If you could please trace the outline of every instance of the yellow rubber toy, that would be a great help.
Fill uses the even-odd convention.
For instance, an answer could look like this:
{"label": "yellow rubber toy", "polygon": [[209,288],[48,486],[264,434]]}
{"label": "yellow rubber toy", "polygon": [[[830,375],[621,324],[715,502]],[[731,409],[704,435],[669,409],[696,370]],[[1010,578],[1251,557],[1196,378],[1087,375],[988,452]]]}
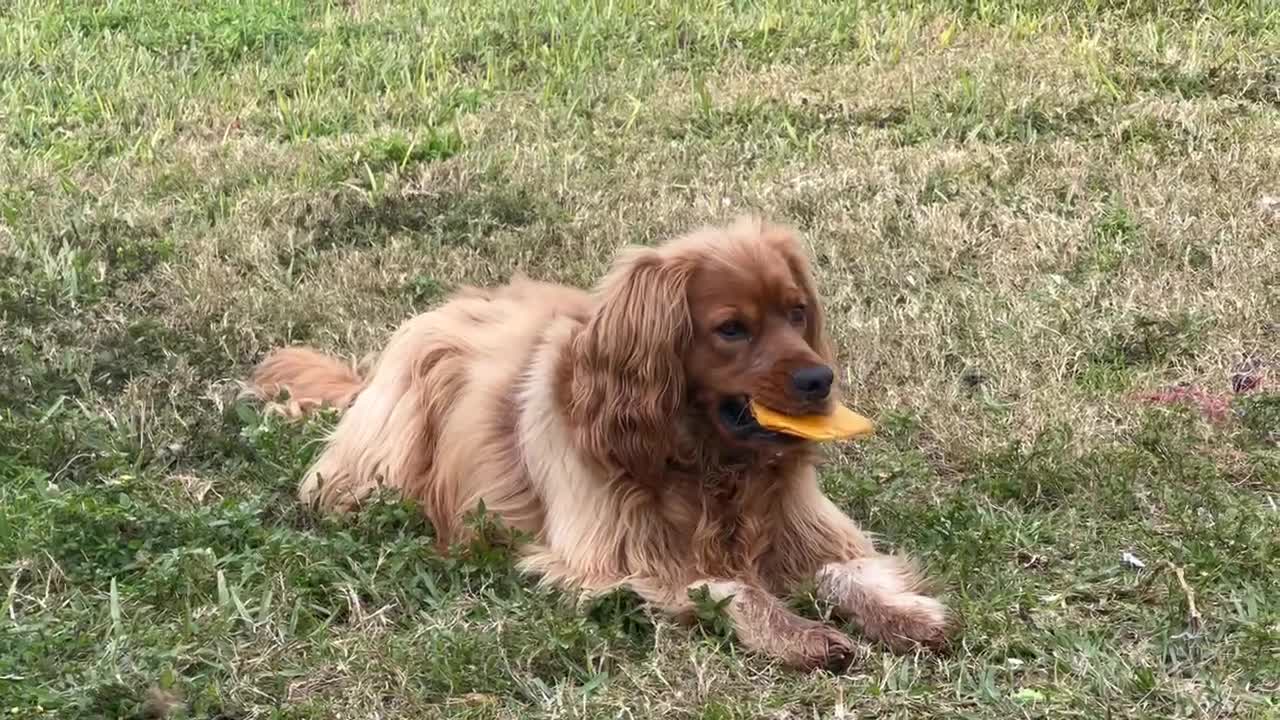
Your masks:
{"label": "yellow rubber toy", "polygon": [[840,440],[867,436],[875,430],[870,420],[842,406],[837,406],[830,415],[793,416],[780,413],[752,401],[751,409],[757,421],[765,428],[813,440]]}

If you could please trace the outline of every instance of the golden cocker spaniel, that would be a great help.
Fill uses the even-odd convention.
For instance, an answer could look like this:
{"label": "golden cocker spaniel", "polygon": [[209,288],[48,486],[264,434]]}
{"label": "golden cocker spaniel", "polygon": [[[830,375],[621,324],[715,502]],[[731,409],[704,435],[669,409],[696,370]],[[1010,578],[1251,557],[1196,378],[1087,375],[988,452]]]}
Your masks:
{"label": "golden cocker spaniel", "polygon": [[703,587],[724,604],[740,643],[760,653],[806,668],[845,662],[856,646],[838,628],[794,614],[778,597],[797,585],[812,583],[838,615],[856,624],[864,635],[898,650],[941,643],[948,623],[944,605],[923,593],[911,561],[878,552],[867,535],[820,491],[810,441],[762,427],[749,409],[749,400],[796,416],[826,412],[836,400],[832,350],[808,261],[793,231],[748,217],[725,227],[705,228],[657,247],[628,250],[593,293],[520,279],[498,289],[465,289],[441,306],[407,321],[394,335],[366,378],[344,364],[305,348],[280,349],[266,358],[251,377],[251,390],[265,400],[287,391],[286,413],[300,414],[320,404],[341,407],[345,413],[299,490],[303,500],[327,509],[350,509],[378,487],[390,487],[418,501],[446,545],[467,532],[463,518],[480,504],[531,539],[523,549],[522,568],[566,589],[594,593],[625,587],[674,616],[690,617],[695,606],[689,591]]}

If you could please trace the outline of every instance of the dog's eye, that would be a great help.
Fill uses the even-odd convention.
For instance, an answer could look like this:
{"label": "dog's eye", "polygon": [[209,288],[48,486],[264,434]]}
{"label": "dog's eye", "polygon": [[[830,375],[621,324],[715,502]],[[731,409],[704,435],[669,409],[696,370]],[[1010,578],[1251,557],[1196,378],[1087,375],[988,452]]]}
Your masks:
{"label": "dog's eye", "polygon": [[801,304],[790,309],[788,313],[788,318],[791,323],[795,325],[804,325],[807,321],[807,312],[806,307]]}
{"label": "dog's eye", "polygon": [[715,328],[715,332],[723,338],[727,340],[742,340],[749,338],[749,333],[746,327],[740,321],[734,320],[730,320],[719,325]]}

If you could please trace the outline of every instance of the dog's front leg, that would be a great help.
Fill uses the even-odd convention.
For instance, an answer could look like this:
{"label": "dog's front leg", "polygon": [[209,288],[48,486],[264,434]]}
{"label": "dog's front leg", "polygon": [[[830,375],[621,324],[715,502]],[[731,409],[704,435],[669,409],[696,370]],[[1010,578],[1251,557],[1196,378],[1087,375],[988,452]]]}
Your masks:
{"label": "dog's front leg", "polygon": [[856,624],[869,639],[880,641],[895,651],[906,651],[920,645],[938,647],[945,640],[948,618],[945,606],[937,600],[919,592],[921,581],[911,562],[900,556],[873,554],[862,557],[829,563],[816,572],[817,588],[820,596],[833,604],[837,613]]}
{"label": "dog's front leg", "polygon": [[785,521],[774,545],[774,552],[769,570],[786,582],[802,582],[808,578],[816,579],[819,596],[832,603],[837,614],[856,624],[868,639],[881,642],[897,651],[905,651],[921,645],[938,646],[944,641],[948,625],[947,610],[939,601],[922,593],[924,583],[911,562],[903,557],[879,553],[871,540],[857,525],[819,491],[815,474],[808,468],[804,475],[795,479],[793,492],[786,497],[783,506]]}
{"label": "dog's front leg", "polygon": [[742,582],[710,579],[695,582],[679,589],[643,581],[633,581],[630,585],[642,597],[666,611],[683,619],[691,619],[695,610],[694,602],[689,597],[690,591],[706,589],[711,600],[718,603],[726,601],[725,610],[739,642],[748,649],[779,660],[790,666],[805,669],[824,667],[837,668],[847,666],[853,658],[857,646],[849,637],[835,628],[797,615],[789,610],[779,599],[760,587]]}

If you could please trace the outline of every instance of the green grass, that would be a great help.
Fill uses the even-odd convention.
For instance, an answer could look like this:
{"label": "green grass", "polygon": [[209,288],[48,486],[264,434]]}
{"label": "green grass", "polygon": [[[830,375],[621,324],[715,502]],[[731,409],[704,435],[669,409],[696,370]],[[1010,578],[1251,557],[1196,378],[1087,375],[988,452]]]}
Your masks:
{"label": "green grass", "polygon": [[[0,1],[0,698],[0,711],[17,718],[752,717],[1280,717],[1280,273],[1280,224],[1260,200],[1280,193],[1280,8],[1264,2],[669,2],[652,0],[537,2],[48,2]],[[691,631],[661,620],[624,592],[582,607],[519,576],[493,534],[445,556],[415,509],[390,497],[348,520],[316,517],[294,502],[293,488],[332,418],[286,427],[238,403],[236,382],[269,347],[301,341],[354,357],[376,348],[399,322],[461,284],[501,282],[514,272],[588,285],[623,243],[651,242],[749,208],[799,225],[812,247],[852,400],[881,423],[878,438],[833,452],[822,479],[833,499],[889,545],[922,557],[962,624],[949,653],[901,657],[876,650],[844,674],[795,674],[741,652],[714,619]],[[1224,420],[1140,398],[1177,384],[1228,397]],[[1265,376],[1259,388],[1232,395],[1232,374],[1246,362]]]}

